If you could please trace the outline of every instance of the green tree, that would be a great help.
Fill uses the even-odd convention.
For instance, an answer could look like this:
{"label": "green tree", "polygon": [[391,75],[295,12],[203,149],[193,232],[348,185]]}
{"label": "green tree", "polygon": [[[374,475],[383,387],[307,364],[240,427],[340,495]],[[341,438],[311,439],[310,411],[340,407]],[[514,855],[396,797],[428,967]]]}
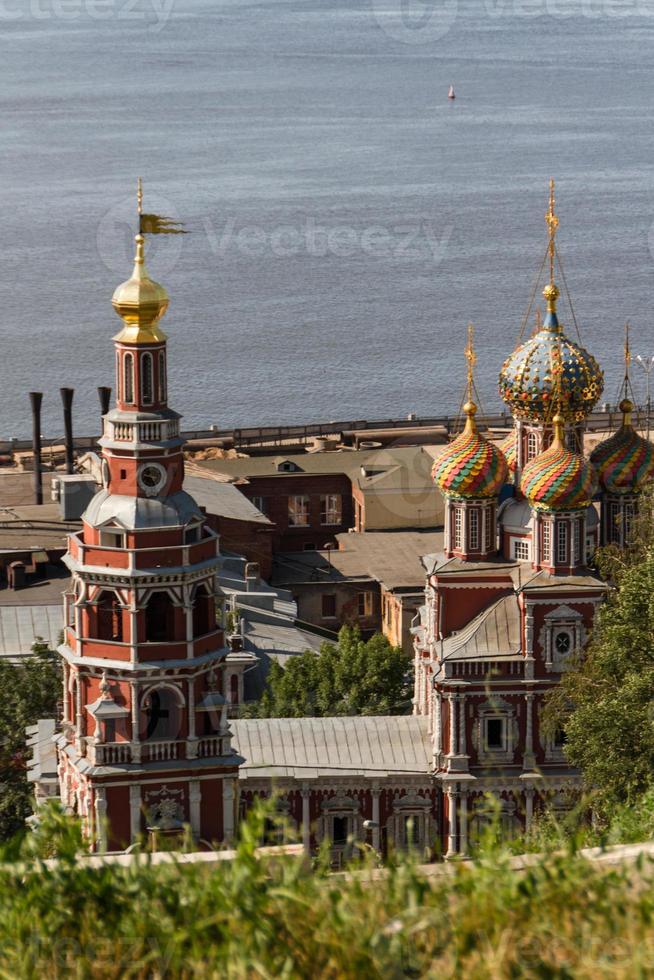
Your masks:
{"label": "green tree", "polygon": [[602,549],[596,563],[613,588],[597,615],[590,643],[565,674],[559,688],[550,695],[544,718],[546,730],[562,726],[566,735],[566,754],[570,762],[580,767],[598,813],[608,819],[616,805],[627,802],[633,805],[654,783],[654,528],[651,493],[642,498],[639,518],[629,547],[623,551],[612,548]]}
{"label": "green tree", "polygon": [[291,659],[284,670],[275,661],[271,665],[264,693],[259,701],[250,707],[248,712],[251,717],[297,717],[314,716],[404,714],[410,710],[412,687],[409,661],[400,648],[393,647],[383,635],[377,634],[367,641],[362,639],[358,628],[345,626],[340,630],[337,645],[327,642],[323,643],[319,653],[309,651]]}
{"label": "green tree", "polygon": [[33,655],[25,658],[18,664],[0,662],[0,689],[2,693],[2,709],[0,713],[0,840],[6,840],[24,827],[25,818],[32,812],[33,791],[27,780],[27,763],[26,728],[44,717],[52,717],[56,714],[57,702],[61,695],[61,671],[58,656],[38,637],[32,648]]}

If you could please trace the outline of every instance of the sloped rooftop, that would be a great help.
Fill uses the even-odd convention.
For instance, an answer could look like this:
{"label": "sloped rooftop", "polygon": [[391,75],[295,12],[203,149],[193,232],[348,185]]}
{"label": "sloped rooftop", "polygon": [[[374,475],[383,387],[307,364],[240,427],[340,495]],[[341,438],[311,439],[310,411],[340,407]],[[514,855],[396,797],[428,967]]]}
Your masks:
{"label": "sloped rooftop", "polygon": [[246,760],[241,769],[241,778],[275,777],[312,778],[338,775],[362,775],[423,774],[427,776],[431,769],[431,741],[428,732],[428,719],[414,716],[372,716],[366,717],[303,718],[291,719],[242,719],[231,722],[234,746]]}
{"label": "sloped rooftop", "polygon": [[489,659],[496,660],[520,654],[520,613],[516,596],[512,594],[503,597],[484,610],[463,629],[446,639],[443,644],[442,660],[474,660]]}

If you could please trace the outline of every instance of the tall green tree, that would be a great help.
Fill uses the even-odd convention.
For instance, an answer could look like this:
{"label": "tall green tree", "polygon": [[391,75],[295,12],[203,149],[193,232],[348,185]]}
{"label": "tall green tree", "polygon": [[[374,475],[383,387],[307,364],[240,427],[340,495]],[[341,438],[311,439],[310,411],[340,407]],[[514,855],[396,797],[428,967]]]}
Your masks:
{"label": "tall green tree", "polygon": [[594,799],[598,810],[608,817],[616,804],[635,801],[654,784],[654,521],[652,517],[652,496],[649,492],[642,499],[639,517],[629,546],[624,552],[613,548],[603,549],[598,556],[598,566],[613,588],[597,615],[589,645],[564,674],[560,688],[550,696],[545,715],[545,726],[551,730],[558,725],[565,730],[567,759],[582,769],[586,786]]}
{"label": "tall green tree", "polygon": [[358,628],[344,626],[339,633],[338,644],[323,643],[319,653],[309,651],[291,659],[284,670],[274,661],[267,677],[266,689],[261,699],[248,709],[252,717],[293,717],[314,716],[404,714],[410,710],[412,690],[411,665],[401,649],[392,646],[384,636],[377,634],[367,641],[362,639]]}
{"label": "tall green tree", "polygon": [[32,649],[32,656],[25,657],[19,665],[0,661],[0,688],[2,699],[0,714],[0,840],[6,840],[23,828],[25,819],[32,811],[33,790],[27,780],[28,751],[26,744],[26,728],[44,717],[52,717],[56,714],[57,702],[61,696],[61,670],[58,656],[38,639]]}

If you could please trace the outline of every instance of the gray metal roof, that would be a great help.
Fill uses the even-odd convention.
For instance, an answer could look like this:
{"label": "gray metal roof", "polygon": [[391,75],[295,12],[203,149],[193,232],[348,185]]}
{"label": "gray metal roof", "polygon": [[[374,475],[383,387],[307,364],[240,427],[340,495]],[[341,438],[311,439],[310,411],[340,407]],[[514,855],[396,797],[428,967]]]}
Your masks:
{"label": "gray metal roof", "polygon": [[95,528],[113,521],[128,530],[184,526],[194,518],[201,518],[202,514],[197,504],[189,494],[182,491],[165,498],[145,498],[111,494],[105,490],[101,490],[92,499],[83,518]]}
{"label": "gray metal roof", "polygon": [[429,774],[431,767],[431,741],[428,732],[428,718],[412,716],[371,716],[363,717],[303,718],[291,719],[241,719],[230,722],[234,734],[233,742],[237,750],[246,760],[241,769],[241,778],[271,777],[315,778],[337,774],[356,775]]}
{"label": "gray metal roof", "polygon": [[0,658],[15,659],[30,653],[32,645],[37,637],[43,638],[52,649],[56,649],[59,642],[59,635],[64,626],[63,607],[59,604],[32,606],[24,605],[0,606]]}
{"label": "gray metal roof", "polygon": [[520,654],[520,612],[516,595],[510,594],[498,600],[476,617],[463,629],[456,634],[447,638],[443,644],[443,660],[467,660],[496,659],[509,656],[514,656]]}
{"label": "gray metal roof", "polygon": [[202,476],[186,476],[184,482],[184,489],[210,514],[226,518],[271,525],[271,521],[233,484]]}

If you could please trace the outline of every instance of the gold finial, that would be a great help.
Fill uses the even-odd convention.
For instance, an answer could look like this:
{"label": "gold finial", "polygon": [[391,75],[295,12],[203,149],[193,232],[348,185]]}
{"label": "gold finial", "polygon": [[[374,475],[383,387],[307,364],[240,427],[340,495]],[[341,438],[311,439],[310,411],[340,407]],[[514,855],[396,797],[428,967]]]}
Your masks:
{"label": "gold finial", "polygon": [[130,279],[118,286],[112,298],[112,305],[124,322],[123,330],[113,339],[129,343],[157,343],[167,339],[158,322],[167,310],[169,299],[164,287],[152,280],[146,268],[144,254],[144,235],[135,235],[136,251],[133,270]]}
{"label": "gold finial", "polygon": [[467,343],[464,352],[467,363],[467,400],[463,407],[463,410],[467,417],[464,434],[473,434],[476,430],[474,418],[478,408],[472,399],[474,390],[474,368],[477,358],[474,348],[474,326],[469,322],[468,327]]}
{"label": "gold finial", "polygon": [[632,422],[633,403],[628,398],[624,398],[619,405],[619,409],[622,413],[623,417],[623,426],[631,426]]}
{"label": "gold finial", "polygon": [[625,383],[629,383],[629,376],[631,360],[631,352],[629,338],[629,332],[630,326],[627,321],[625,324],[624,358],[625,366]]}
{"label": "gold finial", "polygon": [[557,409],[557,412],[553,419],[553,426],[554,432],[552,446],[554,448],[560,449],[564,448],[564,418]]}
{"label": "gold finial", "polygon": [[142,178],[139,176],[137,180],[137,213],[139,217],[142,215],[143,195],[143,191]]}
{"label": "gold finial", "polygon": [[549,232],[549,242],[550,284],[554,283],[555,238],[559,220],[554,210],[555,206],[554,179],[550,178],[550,186],[549,207],[545,217]]}

